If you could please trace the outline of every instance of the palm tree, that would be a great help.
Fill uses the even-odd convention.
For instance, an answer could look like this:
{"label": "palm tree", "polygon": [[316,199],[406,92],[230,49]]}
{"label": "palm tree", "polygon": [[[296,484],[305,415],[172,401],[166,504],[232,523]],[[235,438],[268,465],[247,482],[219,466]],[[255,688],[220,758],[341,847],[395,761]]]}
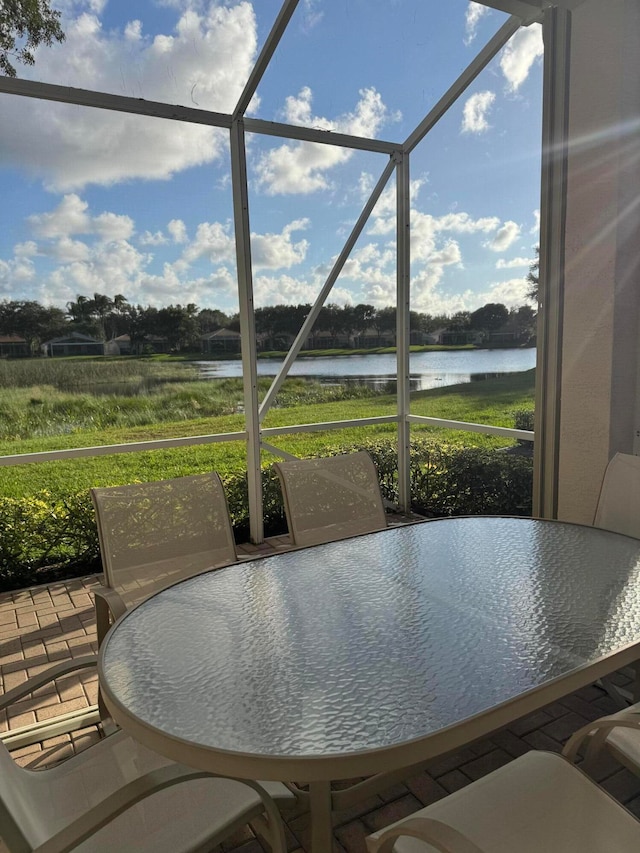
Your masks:
{"label": "palm tree", "polygon": [[105,295],[97,293],[94,293],[94,297],[92,301],[93,314],[97,316],[101,329],[103,339],[106,339],[106,318],[112,310],[114,306],[114,301],[109,297]]}

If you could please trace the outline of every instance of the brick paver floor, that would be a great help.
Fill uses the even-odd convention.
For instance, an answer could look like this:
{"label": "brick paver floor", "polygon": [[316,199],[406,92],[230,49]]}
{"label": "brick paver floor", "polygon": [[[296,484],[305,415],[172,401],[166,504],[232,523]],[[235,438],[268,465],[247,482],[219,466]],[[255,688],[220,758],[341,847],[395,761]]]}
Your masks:
{"label": "brick paver floor", "polygon": [[[334,853],[365,853],[364,839],[366,835],[460,788],[531,749],[543,749],[558,752],[568,737],[585,723],[617,709],[601,687],[593,685],[579,691],[454,754],[432,761],[424,771],[369,798],[347,812],[335,814]],[[0,686],[3,693],[54,662],[96,652],[95,624],[91,589],[99,581],[95,576],[30,589],[0,594]],[[10,731],[84,708],[96,702],[98,680],[94,672],[69,676],[43,688],[0,714],[0,733]],[[63,759],[95,742],[101,736],[98,728],[94,726],[13,750],[13,757],[22,765],[38,768]],[[599,771],[598,779],[609,792],[640,818],[640,778],[623,768],[611,764]],[[289,853],[307,853],[309,834],[308,815],[293,812],[286,820]],[[269,848],[247,828],[211,853],[261,853]],[[289,548],[287,537],[279,537],[262,546],[244,548],[245,553],[260,555]],[[622,685],[627,680],[621,672],[613,677]]]}

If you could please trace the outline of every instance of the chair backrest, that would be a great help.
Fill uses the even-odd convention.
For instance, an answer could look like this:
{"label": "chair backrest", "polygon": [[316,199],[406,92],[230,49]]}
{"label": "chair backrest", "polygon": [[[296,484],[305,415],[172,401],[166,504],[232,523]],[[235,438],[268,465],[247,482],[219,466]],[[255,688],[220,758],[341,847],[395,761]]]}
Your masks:
{"label": "chair backrest", "polygon": [[218,473],[211,472],[172,479],[121,486],[91,489],[96,515],[104,575],[104,585],[116,590],[128,607],[172,583],[205,570],[234,562],[236,558],[235,543],[223,486]]}
{"label": "chair backrest", "polygon": [[640,539],[640,457],[621,453],[616,453],[607,466],[602,485],[594,520],[594,526],[635,537]]}
{"label": "chair backrest", "polygon": [[308,546],[386,528],[386,518],[376,468],[368,452],[360,452],[329,457],[286,461],[273,464],[281,483],[289,531],[295,546]]}

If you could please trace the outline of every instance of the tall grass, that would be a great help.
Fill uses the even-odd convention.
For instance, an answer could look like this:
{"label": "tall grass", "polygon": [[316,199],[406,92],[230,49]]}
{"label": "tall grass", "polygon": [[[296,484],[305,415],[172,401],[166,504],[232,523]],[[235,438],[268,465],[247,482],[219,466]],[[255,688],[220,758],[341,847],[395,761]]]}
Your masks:
{"label": "tall grass", "polygon": [[50,387],[59,391],[100,393],[101,385],[130,385],[134,391],[141,387],[158,383],[195,380],[199,374],[196,366],[183,363],[159,362],[142,359],[107,359],[93,360],[71,359],[24,359],[18,360],[0,359],[0,389],[39,387]]}
{"label": "tall grass", "polygon": [[[198,368],[180,363],[148,362],[144,360],[60,361],[59,360],[0,361],[0,440],[19,441],[113,429],[125,429],[171,423],[185,423],[204,418],[218,418],[242,411],[243,391],[242,380],[237,378],[200,380]],[[327,386],[293,377],[285,382],[274,403],[278,408],[369,397],[372,392],[362,387]],[[262,377],[259,381],[259,395],[265,395],[271,380]],[[103,442],[95,438],[93,444]]]}

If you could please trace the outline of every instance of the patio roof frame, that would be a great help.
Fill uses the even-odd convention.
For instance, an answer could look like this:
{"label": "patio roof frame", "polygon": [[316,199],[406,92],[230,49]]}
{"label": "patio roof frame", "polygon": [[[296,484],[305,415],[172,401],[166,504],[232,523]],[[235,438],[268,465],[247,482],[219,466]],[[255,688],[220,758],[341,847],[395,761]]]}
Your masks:
{"label": "patio roof frame", "polygon": [[[245,113],[300,0],[285,0],[233,112],[226,114],[50,84],[0,77],[0,92],[140,115],[203,124],[229,131],[241,330],[245,409],[245,432],[232,434],[234,439],[241,435],[246,439],[249,488],[250,534],[254,542],[262,542],[263,534],[260,449],[276,450],[270,445],[260,443],[262,434],[283,434],[300,428],[261,429],[261,422],[302,345],[304,332],[310,329],[394,168],[396,172],[397,224],[397,415],[381,421],[398,421],[399,507],[409,509],[409,423],[439,420],[410,416],[409,384],[410,229],[411,219],[409,193],[410,153],[428,133],[519,28],[543,20],[549,33],[553,34],[557,13],[569,27],[570,9],[584,0],[498,0],[482,3],[512,14],[509,18],[402,144],[245,117]],[[307,318],[263,405],[259,407],[257,392],[257,353],[255,335],[245,135],[246,131],[307,142],[334,145],[389,155],[391,159],[344,247],[312,310],[313,320]],[[553,203],[550,187],[555,175],[543,173],[542,222]],[[108,452],[128,452],[125,445],[95,449],[95,453],[64,451],[26,456],[97,455]],[[538,464],[537,477],[555,477],[558,472]],[[533,440],[533,433],[500,428],[515,437]],[[545,376],[558,369],[557,351],[551,357]],[[552,227],[541,239],[553,241],[558,237]],[[18,457],[3,457],[0,464],[19,464]],[[185,443],[201,443],[209,437],[184,439]],[[468,424],[470,431],[479,431],[482,425]],[[143,443],[155,446],[165,445],[163,441]],[[304,425],[304,430],[328,425]],[[543,123],[548,131],[549,117],[544,116]],[[338,423],[344,425],[362,422],[350,420]],[[225,440],[219,435],[211,440]],[[541,278],[543,250],[541,246]]]}

